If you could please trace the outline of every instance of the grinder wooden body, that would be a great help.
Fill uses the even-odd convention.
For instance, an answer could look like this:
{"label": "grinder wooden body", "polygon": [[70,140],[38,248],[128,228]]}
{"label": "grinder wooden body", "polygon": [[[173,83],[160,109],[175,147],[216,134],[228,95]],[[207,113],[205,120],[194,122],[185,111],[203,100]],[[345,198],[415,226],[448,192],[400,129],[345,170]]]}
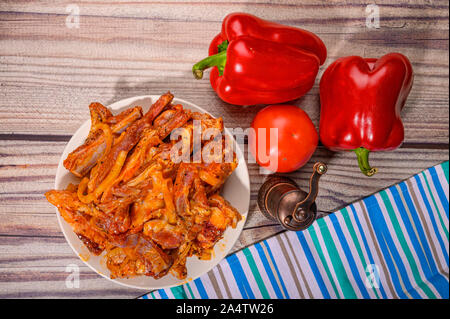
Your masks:
{"label": "grinder wooden body", "polygon": [[318,192],[318,183],[320,176],[326,172],[327,168],[325,164],[317,162],[314,166],[314,170],[310,180],[310,189],[308,193],[299,188],[297,184],[289,178],[280,176],[271,176],[261,187],[258,194],[258,205],[261,212],[268,218],[278,222],[286,229],[295,231],[307,229],[313,223],[316,218],[317,212],[317,206],[315,202]]}

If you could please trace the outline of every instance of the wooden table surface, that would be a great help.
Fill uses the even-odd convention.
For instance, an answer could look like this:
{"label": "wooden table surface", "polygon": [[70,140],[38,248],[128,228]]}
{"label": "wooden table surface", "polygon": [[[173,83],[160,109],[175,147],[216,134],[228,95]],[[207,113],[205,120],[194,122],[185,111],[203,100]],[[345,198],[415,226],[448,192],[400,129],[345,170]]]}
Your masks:
{"label": "wooden table surface", "polygon": [[[371,153],[371,162],[380,172],[370,179],[359,174],[354,153],[333,153],[319,146],[310,163],[300,170],[289,175],[306,188],[313,161],[326,161],[330,170],[321,180],[318,202],[320,212],[331,212],[449,158],[449,74],[448,1],[409,1],[377,0],[380,16],[380,28],[367,28],[367,5],[373,1],[321,1],[317,0],[287,1],[259,0],[253,3],[239,1],[141,2],[61,1],[56,4],[51,1],[0,1],[0,298],[17,297],[119,297],[133,298],[142,295],[143,291],[119,286],[101,277],[87,267],[71,250],[58,226],[54,208],[45,200],[43,193],[53,187],[56,168],[64,147],[78,127],[89,117],[88,106],[92,100],[107,104],[132,96],[163,93],[170,89],[178,97],[194,102],[217,116],[222,116],[227,127],[248,127],[254,115],[261,107],[243,108],[227,105],[216,96],[207,79],[195,81],[190,71],[192,64],[206,55],[209,42],[220,29],[223,17],[228,13],[236,11],[248,12],[270,20],[307,29],[319,35],[328,47],[328,57],[311,92],[294,103],[306,111],[317,126],[319,115],[318,80],[326,67],[340,56],[353,55],[376,57],[395,50],[411,58],[415,74],[414,86],[402,113],[406,134],[404,145],[396,151]],[[280,227],[262,217],[256,207],[257,192],[264,178],[255,164],[250,164],[251,190],[251,206],[244,230],[233,250],[237,250],[281,231]],[[80,288],[66,288],[66,267],[71,264],[80,266]],[[79,28],[67,28],[68,11],[73,10],[79,8]]]}

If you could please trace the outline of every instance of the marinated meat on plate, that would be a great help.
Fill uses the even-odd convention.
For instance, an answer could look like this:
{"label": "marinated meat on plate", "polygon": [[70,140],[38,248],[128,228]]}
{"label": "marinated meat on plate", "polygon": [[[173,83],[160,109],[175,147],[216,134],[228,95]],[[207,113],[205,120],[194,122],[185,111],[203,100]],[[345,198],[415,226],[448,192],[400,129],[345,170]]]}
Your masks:
{"label": "marinated meat on plate", "polygon": [[[130,277],[144,275],[159,278],[169,273],[181,279],[187,277],[186,258],[195,255],[202,259],[209,259],[215,245],[229,226],[235,228],[241,216],[219,193],[221,187],[237,166],[236,156],[223,135],[223,120],[184,109],[182,105],[172,105],[173,95],[168,92],[159,98],[144,115],[140,106],[130,108],[114,116],[108,109],[99,103],[92,103],[89,108],[91,115],[91,129],[84,143],[69,154],[64,163],[65,168],[81,179],[78,185],[71,184],[64,190],[50,190],[45,194],[48,201],[58,208],[61,215],[93,255],[99,255],[103,253],[112,278]],[[201,150],[200,161],[194,160],[193,135],[196,125],[198,120],[202,131],[209,129],[216,133],[208,134],[209,138],[201,141]],[[188,150],[188,161],[174,161],[172,155],[180,150],[180,145]],[[178,138],[169,138],[172,132],[179,129],[184,133]]]}

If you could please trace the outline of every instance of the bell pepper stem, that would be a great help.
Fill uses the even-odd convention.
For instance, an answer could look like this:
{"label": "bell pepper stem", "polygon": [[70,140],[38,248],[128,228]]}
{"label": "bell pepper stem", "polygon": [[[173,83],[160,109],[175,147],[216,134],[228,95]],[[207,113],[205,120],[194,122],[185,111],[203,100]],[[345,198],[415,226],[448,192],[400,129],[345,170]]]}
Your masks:
{"label": "bell pepper stem", "polygon": [[359,167],[362,172],[363,173],[367,176],[373,176],[379,170],[376,168],[372,168],[369,163],[368,156],[369,158],[369,150],[363,147],[360,147],[354,150],[357,156],[358,162]]}
{"label": "bell pepper stem", "polygon": [[219,74],[222,75],[226,62],[227,52],[226,50],[213,55],[209,56],[195,64],[192,69],[194,76],[197,79],[202,79],[204,70],[211,67],[217,66],[219,70]]}

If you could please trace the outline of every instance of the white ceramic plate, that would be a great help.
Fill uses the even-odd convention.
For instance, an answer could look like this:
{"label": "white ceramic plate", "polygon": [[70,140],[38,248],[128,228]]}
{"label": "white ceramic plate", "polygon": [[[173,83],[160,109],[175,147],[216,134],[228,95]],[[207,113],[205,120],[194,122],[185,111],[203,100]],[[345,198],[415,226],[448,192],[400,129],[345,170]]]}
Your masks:
{"label": "white ceramic plate", "polygon": [[[206,273],[221,261],[229,252],[238,238],[243,228],[248,210],[250,198],[250,185],[248,172],[245,160],[239,145],[235,145],[236,153],[239,163],[232,175],[226,181],[221,194],[244,216],[235,229],[228,228],[225,232],[222,240],[215,245],[214,252],[212,259],[207,261],[200,260],[195,256],[187,258],[187,276],[186,280],[180,280],[170,274],[158,279],[142,276],[126,279],[110,279],[110,273],[106,266],[104,255],[96,256],[92,255],[73,231],[71,227],[61,216],[57,210],[57,217],[61,228],[69,244],[77,255],[91,268],[102,276],[119,284],[130,287],[150,290],[170,287],[182,284],[188,281],[193,280]],[[55,183],[55,189],[62,190],[70,183],[78,184],[80,180],[63,167],[63,162],[70,152],[84,143],[90,129],[90,119],[79,128],[70,140],[64,150],[57,169]],[[108,108],[116,114],[130,107],[140,105],[145,113],[152,103],[157,100],[160,96],[152,95],[128,98],[109,105]],[[182,104],[185,108],[204,113],[209,113],[195,104],[174,97],[173,104]],[[230,134],[226,129],[226,134]]]}

